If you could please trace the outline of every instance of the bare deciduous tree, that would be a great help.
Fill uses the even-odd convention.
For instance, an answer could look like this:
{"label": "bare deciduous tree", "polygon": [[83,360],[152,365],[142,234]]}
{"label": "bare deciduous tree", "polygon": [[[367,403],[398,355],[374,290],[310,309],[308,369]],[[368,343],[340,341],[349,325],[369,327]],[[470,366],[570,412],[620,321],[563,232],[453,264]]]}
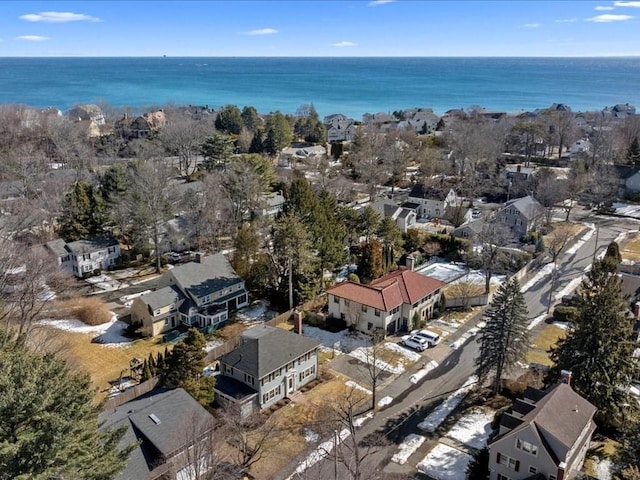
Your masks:
{"label": "bare deciduous tree", "polygon": [[235,452],[231,454],[235,464],[241,467],[242,471],[248,471],[250,467],[259,461],[265,452],[266,445],[270,441],[274,441],[277,435],[276,424],[272,418],[268,418],[259,411],[247,417],[243,417],[238,407],[234,405],[229,405],[226,410],[224,418],[224,437],[229,444],[234,448]]}
{"label": "bare deciduous tree", "polygon": [[161,141],[168,153],[177,156],[179,161],[178,166],[179,174],[190,179],[197,167],[197,160],[200,150],[200,146],[208,135],[213,131],[213,126],[204,121],[199,120],[195,120],[190,116],[175,111],[171,111],[168,120],[160,135]]}
{"label": "bare deciduous tree", "polygon": [[499,259],[501,248],[505,246],[513,240],[513,235],[507,227],[494,220],[493,221],[485,222],[481,230],[478,234],[478,241],[482,246],[479,255],[480,260],[485,276],[485,293],[490,293],[490,284],[493,273]]}

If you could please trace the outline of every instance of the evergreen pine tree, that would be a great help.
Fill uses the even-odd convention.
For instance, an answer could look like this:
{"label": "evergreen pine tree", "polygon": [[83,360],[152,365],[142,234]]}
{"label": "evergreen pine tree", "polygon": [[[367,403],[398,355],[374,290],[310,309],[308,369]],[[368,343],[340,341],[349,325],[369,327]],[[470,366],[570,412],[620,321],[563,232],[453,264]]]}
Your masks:
{"label": "evergreen pine tree", "polygon": [[153,374],[149,366],[148,360],[145,359],[143,363],[143,367],[140,381],[143,382],[150,380],[153,376]]}
{"label": "evergreen pine tree", "polygon": [[158,372],[156,368],[156,364],[155,359],[152,353],[150,351],[147,361],[150,370],[153,375],[156,375]]}
{"label": "evergreen pine tree", "polygon": [[164,378],[165,385],[169,387],[179,387],[183,388],[192,396],[203,405],[209,405],[213,399],[213,381],[212,377],[203,377],[204,361],[206,354],[204,350],[206,343],[205,337],[196,328],[191,328],[186,338],[174,347],[172,353],[166,363],[166,372]]}
{"label": "evergreen pine tree", "polygon": [[477,340],[480,344],[480,352],[476,362],[478,377],[482,383],[491,372],[495,373],[493,388],[494,395],[500,392],[502,376],[520,361],[524,362],[529,344],[527,324],[527,307],[517,279],[513,278],[500,286],[490,306],[485,313],[486,326],[481,329]]}
{"label": "evergreen pine tree", "polygon": [[114,478],[124,467],[131,448],[121,450],[118,446],[127,428],[112,430],[99,428],[98,416],[101,408],[94,403],[94,392],[89,375],[77,375],[70,373],[65,362],[50,355],[43,356],[29,351],[22,341],[10,338],[4,331],[0,331],[0,479],[51,479],[56,478],[98,480]]}
{"label": "evergreen pine tree", "polygon": [[166,367],[165,362],[164,355],[160,352],[158,352],[156,358],[155,366],[156,366],[157,373],[162,373],[164,372]]}
{"label": "evergreen pine tree", "polygon": [[555,365],[552,371],[552,378],[558,376],[561,369],[570,370],[572,374],[572,386],[575,390],[598,408],[597,416],[605,426],[618,426],[622,424],[626,405],[631,405],[626,388],[638,373],[638,367],[631,356],[638,343],[632,341],[633,318],[623,292],[620,279],[605,261],[596,261],[579,288],[577,296],[577,317],[570,325],[567,336],[559,341],[550,356]]}

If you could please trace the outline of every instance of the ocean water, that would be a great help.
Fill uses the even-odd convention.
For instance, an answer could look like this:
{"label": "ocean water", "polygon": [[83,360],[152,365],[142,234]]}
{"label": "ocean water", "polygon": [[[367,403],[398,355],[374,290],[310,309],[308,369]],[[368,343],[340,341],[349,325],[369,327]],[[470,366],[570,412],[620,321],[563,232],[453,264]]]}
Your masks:
{"label": "ocean water", "polygon": [[137,110],[168,104],[221,106],[229,104],[254,106],[261,114],[277,110],[293,114],[301,104],[313,103],[320,115],[343,113],[358,120],[363,113],[388,112],[412,107],[433,108],[439,115],[452,108],[465,108],[476,105],[492,110],[512,112],[548,107],[554,102],[567,104],[575,111],[597,110],[619,103],[631,103],[640,108],[640,58],[311,58],[220,57],[212,58],[178,57],[129,58],[0,58],[0,103],[18,103],[36,107],[54,107],[64,111],[79,103],[107,103],[115,107],[132,107]]}

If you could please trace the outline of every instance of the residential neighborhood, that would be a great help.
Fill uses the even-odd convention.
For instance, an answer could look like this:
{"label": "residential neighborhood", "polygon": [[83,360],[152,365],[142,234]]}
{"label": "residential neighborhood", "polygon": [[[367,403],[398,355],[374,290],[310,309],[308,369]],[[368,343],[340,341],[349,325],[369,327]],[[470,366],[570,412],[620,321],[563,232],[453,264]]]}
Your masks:
{"label": "residential neighborhood", "polygon": [[[261,113],[252,107],[166,106],[137,111],[112,111],[84,102],[60,114],[19,106],[0,107],[3,169],[0,180],[3,254],[0,291],[4,310],[0,342],[3,363],[21,366],[5,374],[32,382],[8,395],[17,406],[43,388],[60,388],[52,402],[5,414],[36,432],[45,408],[82,425],[94,451],[104,457],[105,479],[299,479],[303,478],[463,480],[467,478],[564,480],[577,478],[634,479],[640,428],[640,321],[640,235],[637,222],[640,123],[632,105],[618,104],[593,112],[574,112],[565,104],[514,114],[475,107],[438,113],[428,106],[364,114],[357,120],[337,112],[321,118],[311,103],[294,113]],[[83,478],[60,431],[50,447],[65,450],[63,466],[22,467],[26,473],[5,478]],[[22,465],[18,448],[1,462]],[[14,447],[31,435],[18,430],[10,442]],[[59,132],[75,131],[73,139],[60,140]],[[75,403],[78,418],[63,415]]]}

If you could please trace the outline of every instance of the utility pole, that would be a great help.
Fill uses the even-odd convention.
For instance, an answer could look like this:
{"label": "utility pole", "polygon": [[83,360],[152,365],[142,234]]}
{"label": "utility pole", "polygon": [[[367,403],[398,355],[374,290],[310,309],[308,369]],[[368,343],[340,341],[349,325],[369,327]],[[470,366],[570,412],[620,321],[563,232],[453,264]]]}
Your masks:
{"label": "utility pole", "polygon": [[337,437],[338,435],[338,431],[334,429],[334,480],[338,480],[338,454],[337,450],[338,446],[338,441]]}
{"label": "utility pole", "polygon": [[292,263],[293,263],[291,258],[289,258],[288,261],[288,276],[289,298],[289,310],[292,311],[293,309],[293,280]]}
{"label": "utility pole", "polygon": [[599,231],[599,225],[596,225],[596,235],[594,248],[592,260],[594,263],[596,259],[597,248],[598,250]]}

